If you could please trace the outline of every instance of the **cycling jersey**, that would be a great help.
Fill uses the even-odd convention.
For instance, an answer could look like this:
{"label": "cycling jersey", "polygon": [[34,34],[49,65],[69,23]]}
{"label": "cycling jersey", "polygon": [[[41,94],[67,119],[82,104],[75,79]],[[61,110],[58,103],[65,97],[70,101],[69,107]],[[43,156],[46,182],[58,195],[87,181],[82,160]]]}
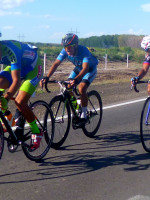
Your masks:
{"label": "cycling jersey", "polygon": [[1,72],[0,73],[1,76],[3,76],[8,79],[8,80],[11,86],[12,81],[11,72],[13,70],[20,70],[21,72],[21,80],[25,80],[20,89],[32,95],[36,88],[43,75],[43,66],[37,52],[37,48],[34,47],[28,44],[26,44],[16,41],[9,41],[5,40],[7,41],[0,41],[0,44],[2,55],[0,62],[0,64],[4,64],[8,66]]}
{"label": "cycling jersey", "polygon": [[0,61],[1,64],[3,64],[11,66],[11,70],[21,69],[21,76],[23,79],[26,75],[26,74],[33,70],[36,65],[36,62],[38,58],[37,49],[33,48],[31,45],[22,43],[17,41],[10,41],[4,40],[6,41],[0,41],[1,48],[2,52],[2,57]]}
{"label": "cycling jersey", "polygon": [[85,47],[80,45],[78,45],[77,54],[76,56],[69,56],[65,50],[64,47],[58,56],[57,59],[61,61],[62,61],[66,58],[70,61],[77,67],[83,68],[82,67],[82,63],[87,62],[89,65],[89,71],[91,71],[95,69],[98,64],[98,62],[97,58],[93,56],[89,50]]}
{"label": "cycling jersey", "polygon": [[143,63],[144,64],[149,64],[150,66],[150,55],[148,54],[145,55],[145,59]]}

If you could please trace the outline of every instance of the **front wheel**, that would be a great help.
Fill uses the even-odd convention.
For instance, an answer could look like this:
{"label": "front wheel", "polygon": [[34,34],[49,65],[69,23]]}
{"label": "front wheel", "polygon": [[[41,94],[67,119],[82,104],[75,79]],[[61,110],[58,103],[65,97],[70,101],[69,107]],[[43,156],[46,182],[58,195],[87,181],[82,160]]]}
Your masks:
{"label": "front wheel", "polygon": [[57,149],[64,143],[68,135],[70,129],[71,117],[71,113],[69,105],[67,101],[62,95],[57,95],[59,96],[55,96],[50,102],[49,105],[53,113],[55,125],[55,131],[53,140],[52,144],[52,148]]}
{"label": "front wheel", "polygon": [[30,150],[31,136],[31,131],[28,124],[26,123],[25,122],[24,131],[24,140],[26,140],[22,145],[22,147],[23,151],[27,158],[28,158],[33,161],[37,161],[42,159],[48,152],[51,146],[54,134],[54,121],[53,117],[52,112],[49,107],[49,105],[44,101],[40,100],[31,104],[30,106],[35,116],[37,124],[40,130],[42,130],[43,134],[43,136],[41,140],[39,148],[33,151]]}
{"label": "front wheel", "polygon": [[82,129],[85,135],[92,138],[97,132],[100,126],[102,118],[102,111],[103,113],[102,106],[102,101],[100,96],[98,92],[94,90],[93,90],[89,92],[88,93],[88,98],[87,115],[87,122],[83,128]]}
{"label": "front wheel", "polygon": [[0,160],[1,158],[3,153],[4,147],[4,133],[3,128],[1,122],[0,123]]}
{"label": "front wheel", "polygon": [[142,145],[145,151],[150,153],[150,97],[148,97],[145,102],[142,110],[140,122],[140,133]]}

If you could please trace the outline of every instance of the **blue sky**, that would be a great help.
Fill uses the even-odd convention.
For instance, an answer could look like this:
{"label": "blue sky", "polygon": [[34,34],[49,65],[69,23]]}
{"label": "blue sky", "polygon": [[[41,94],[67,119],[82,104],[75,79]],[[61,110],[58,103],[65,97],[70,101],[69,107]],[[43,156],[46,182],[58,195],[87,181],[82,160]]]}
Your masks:
{"label": "blue sky", "polygon": [[56,43],[60,43],[62,38],[64,34],[72,31],[73,32],[77,33],[80,38],[84,38],[92,36],[96,36],[118,34],[123,34],[150,35],[150,1],[148,0],[102,0],[74,0],[76,1],[68,0],[0,0],[0,32],[2,32],[2,39],[11,39],[23,41],[33,42]]}

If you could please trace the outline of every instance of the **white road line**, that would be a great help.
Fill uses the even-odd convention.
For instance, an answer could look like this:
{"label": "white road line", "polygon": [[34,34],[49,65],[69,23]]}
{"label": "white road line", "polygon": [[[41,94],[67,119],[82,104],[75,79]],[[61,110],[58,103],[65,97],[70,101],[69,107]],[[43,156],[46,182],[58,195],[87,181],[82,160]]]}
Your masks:
{"label": "white road line", "polygon": [[150,200],[150,197],[141,195],[137,195],[135,196],[134,196],[128,199],[129,200]]}
{"label": "white road line", "polygon": [[118,104],[107,106],[103,107],[103,109],[107,109],[121,106],[135,103],[140,102],[146,100],[146,98],[145,98],[143,99],[142,99],[131,101]]}

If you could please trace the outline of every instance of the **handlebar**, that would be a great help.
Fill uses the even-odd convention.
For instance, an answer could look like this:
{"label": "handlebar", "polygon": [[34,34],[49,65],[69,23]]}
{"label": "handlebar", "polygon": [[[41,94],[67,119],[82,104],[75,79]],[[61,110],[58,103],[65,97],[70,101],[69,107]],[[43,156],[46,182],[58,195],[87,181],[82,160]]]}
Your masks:
{"label": "handlebar", "polygon": [[137,88],[136,84],[137,86],[137,84],[148,83],[150,81],[139,81],[136,83],[135,81],[135,86],[133,83],[131,86],[131,91],[134,87],[135,92],[137,92],[138,94],[139,90]]}
{"label": "handlebar", "polygon": [[[49,90],[47,85],[49,84],[47,83],[57,83],[61,86],[64,85],[68,90],[69,88],[68,89],[68,84],[70,84],[70,83],[67,79],[67,81],[62,80],[62,81],[53,80],[49,80],[45,82],[45,88],[48,93],[52,92]],[[75,85],[73,88],[73,90],[78,97],[79,95],[79,94]]]}

